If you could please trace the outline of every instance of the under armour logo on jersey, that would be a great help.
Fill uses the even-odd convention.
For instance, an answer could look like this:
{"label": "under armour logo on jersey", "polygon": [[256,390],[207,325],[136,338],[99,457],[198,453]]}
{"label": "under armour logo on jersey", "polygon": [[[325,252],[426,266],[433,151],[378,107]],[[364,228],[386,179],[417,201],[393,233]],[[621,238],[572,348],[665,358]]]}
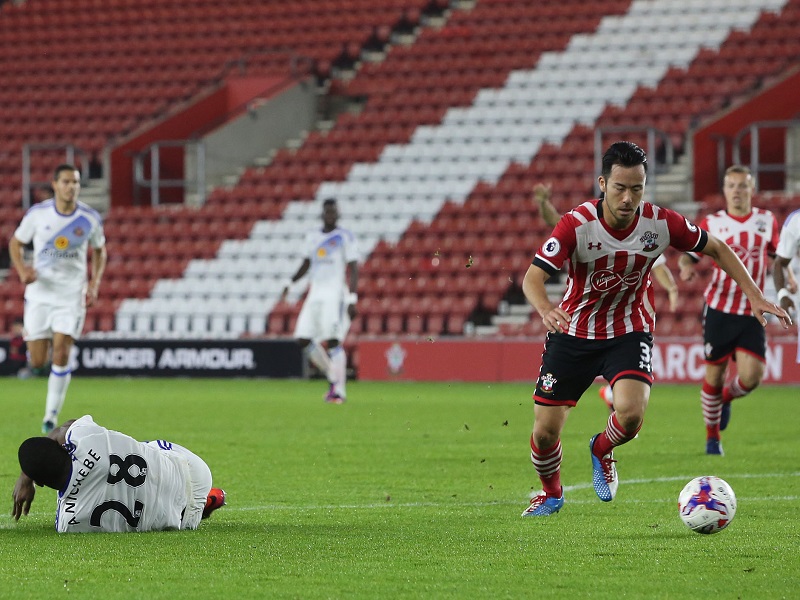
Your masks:
{"label": "under armour logo on jersey", "polygon": [[635,286],[641,280],[641,273],[636,271],[623,276],[607,269],[594,272],[590,279],[593,289],[600,292],[608,292],[618,288]]}
{"label": "under armour logo on jersey", "polygon": [[591,241],[588,245],[588,249],[591,250],[595,249],[600,250],[602,247],[602,243],[598,242],[596,244],[592,242]]}

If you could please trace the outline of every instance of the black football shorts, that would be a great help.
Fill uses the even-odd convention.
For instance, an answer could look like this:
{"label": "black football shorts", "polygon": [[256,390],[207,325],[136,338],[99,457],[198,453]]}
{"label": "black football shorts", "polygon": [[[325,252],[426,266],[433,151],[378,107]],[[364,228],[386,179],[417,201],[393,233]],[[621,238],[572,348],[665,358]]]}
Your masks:
{"label": "black football shorts", "polygon": [[704,352],[706,362],[713,364],[722,363],[733,355],[736,350],[742,350],[758,357],[764,362],[766,354],[766,336],[765,329],[754,316],[729,314],[707,307],[704,313]]}
{"label": "black football shorts", "polygon": [[597,376],[602,376],[613,385],[618,379],[625,378],[637,379],[651,386],[653,380],[651,363],[653,340],[652,333],[633,332],[612,339],[594,340],[579,338],[561,333],[547,335],[541,367],[534,396],[536,404],[575,406],[583,393],[592,385]]}

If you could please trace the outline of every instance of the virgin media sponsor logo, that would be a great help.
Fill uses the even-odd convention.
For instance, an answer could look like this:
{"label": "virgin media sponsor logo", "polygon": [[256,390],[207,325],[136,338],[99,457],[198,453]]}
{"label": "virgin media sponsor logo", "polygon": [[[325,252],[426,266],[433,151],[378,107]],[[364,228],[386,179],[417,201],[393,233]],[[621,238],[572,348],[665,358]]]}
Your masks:
{"label": "virgin media sponsor logo", "polygon": [[603,269],[592,274],[590,281],[593,289],[600,292],[605,292],[612,291],[619,288],[625,288],[634,286],[638,284],[641,278],[641,272],[633,272],[623,276],[608,269]]}

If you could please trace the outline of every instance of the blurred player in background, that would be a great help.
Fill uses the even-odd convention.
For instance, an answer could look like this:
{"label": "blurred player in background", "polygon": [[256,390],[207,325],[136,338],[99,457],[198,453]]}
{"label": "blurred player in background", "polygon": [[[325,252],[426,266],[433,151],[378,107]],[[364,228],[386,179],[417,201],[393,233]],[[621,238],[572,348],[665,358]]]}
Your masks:
{"label": "blurred player in background", "polygon": [[95,423],[90,415],[86,415],[77,420],[70,420],[43,437],[28,438],[20,446],[18,452],[19,463],[22,471],[14,487],[12,517],[17,520],[28,513],[35,496],[35,484],[58,490],[55,528],[58,533],[155,531],[169,529],[196,529],[201,521],[225,503],[225,491],[212,487],[211,472],[204,461],[184,447],[163,440],[140,442],[122,433],[107,429]]}
{"label": "blurred player in background", "polygon": [[[535,396],[534,423],[530,442],[531,458],[544,489],[533,497],[523,516],[547,516],[559,511],[564,503],[560,474],[562,455],[560,435],[569,413],[599,374],[614,387],[614,408],[603,431],[590,438],[594,490],[602,501],[613,501],[619,484],[612,449],[633,439],[641,427],[652,384],[651,355],[655,318],[649,273],[657,257],[670,245],[681,251],[689,250],[709,255],[740,284],[764,326],[763,312],[777,314],[786,328],[791,321],[782,309],[767,301],[739,259],[726,244],[672,211],[642,201],[646,179],[646,153],[630,141],[613,143],[603,156],[599,186],[604,195],[601,199],[586,202],[561,217],[552,234],[538,250],[523,280],[523,291],[548,330]],[[544,283],[567,262],[569,266],[567,288],[563,299],[557,307],[550,302]]]}
{"label": "blurred player in background", "polygon": [[[701,402],[706,431],[706,454],[724,455],[719,432],[725,430],[729,422],[731,401],[747,395],[761,383],[765,372],[766,342],[765,331],[742,288],[725,272],[716,265],[705,293],[704,324],[705,377],[701,392]],[[769,265],[768,256],[774,256],[778,241],[779,231],[777,220],[770,211],[751,206],[755,184],[748,167],[733,165],[726,170],[722,186],[727,208],[703,218],[698,225],[725,242],[741,260],[761,291],[764,289],[765,279]],[[686,253],[679,258],[680,276],[683,281],[690,281],[696,276],[695,265],[701,258],[698,253]],[[726,371],[731,357],[736,363],[736,376],[726,385]]]}
{"label": "blurred player in background", "polygon": [[[782,227],[776,252],[776,256],[773,266],[773,279],[777,293],[778,302],[784,310],[797,312],[797,305],[793,297],[798,291],[798,285],[791,268],[790,263],[793,258],[797,256],[800,251],[800,209],[791,212]],[[800,363],[800,329],[798,335],[797,362]]]}
{"label": "blurred player in background", "polygon": [[[98,212],[78,200],[80,189],[80,173],[73,165],[63,164],[56,168],[52,185],[54,197],[36,204],[27,211],[9,243],[10,258],[22,282],[26,284],[24,320],[31,370],[43,374],[50,350],[52,355],[42,432],[46,433],[53,429],[64,402],[71,377],[68,361],[74,342],[82,332],[87,307],[95,302],[107,260],[102,220]],[[33,265],[24,261],[23,246],[33,242]],[[91,245],[91,279],[87,282],[87,254]]]}
{"label": "blurred player in background", "polygon": [[[336,199],[328,198],[323,202],[322,229],[311,232],[306,237],[307,256],[291,279],[292,284],[309,272],[310,287],[297,321],[294,336],[308,358],[329,381],[329,389],[325,397],[326,402],[341,404],[346,398],[347,357],[342,344],[347,335],[351,321],[356,315],[359,249],[351,231],[338,227],[339,212]],[[285,300],[289,290],[290,284],[283,289],[281,301]]]}
{"label": "blurred player in background", "polygon": [[[666,263],[666,259],[662,253],[653,264],[651,272],[655,279],[668,293],[669,309],[673,312],[677,309],[679,296],[678,288],[672,273]],[[550,227],[555,227],[561,217],[551,201],[551,185],[539,183],[534,188],[534,197],[539,207],[540,215],[543,221]],[[613,391],[611,385],[605,384],[599,391],[600,398],[604,401],[610,411],[613,411]]]}

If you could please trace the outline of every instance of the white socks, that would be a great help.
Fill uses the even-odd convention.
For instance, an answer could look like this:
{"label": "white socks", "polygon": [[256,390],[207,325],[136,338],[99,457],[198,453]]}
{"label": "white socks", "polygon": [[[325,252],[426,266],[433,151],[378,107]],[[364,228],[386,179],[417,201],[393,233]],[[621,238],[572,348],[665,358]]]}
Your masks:
{"label": "white socks", "polygon": [[56,425],[58,417],[63,405],[69,384],[71,380],[71,371],[68,365],[62,366],[52,364],[51,370],[48,380],[48,388],[46,400],[46,405],[44,421],[50,421]]}
{"label": "white socks", "polygon": [[340,345],[331,349],[329,353],[332,365],[332,373],[334,377],[335,392],[342,398],[346,398],[346,376],[347,360],[346,353],[343,347]]}
{"label": "white socks", "polygon": [[321,345],[314,341],[312,341],[304,350],[308,360],[318,368],[331,384],[335,384],[336,382],[333,372],[333,365],[331,359]]}
{"label": "white socks", "polygon": [[347,359],[346,353],[343,347],[339,345],[326,352],[322,346],[316,342],[311,342],[304,350],[307,357],[310,362],[315,365],[326,378],[330,384],[334,386],[334,391],[342,398],[346,398],[346,381]]}

